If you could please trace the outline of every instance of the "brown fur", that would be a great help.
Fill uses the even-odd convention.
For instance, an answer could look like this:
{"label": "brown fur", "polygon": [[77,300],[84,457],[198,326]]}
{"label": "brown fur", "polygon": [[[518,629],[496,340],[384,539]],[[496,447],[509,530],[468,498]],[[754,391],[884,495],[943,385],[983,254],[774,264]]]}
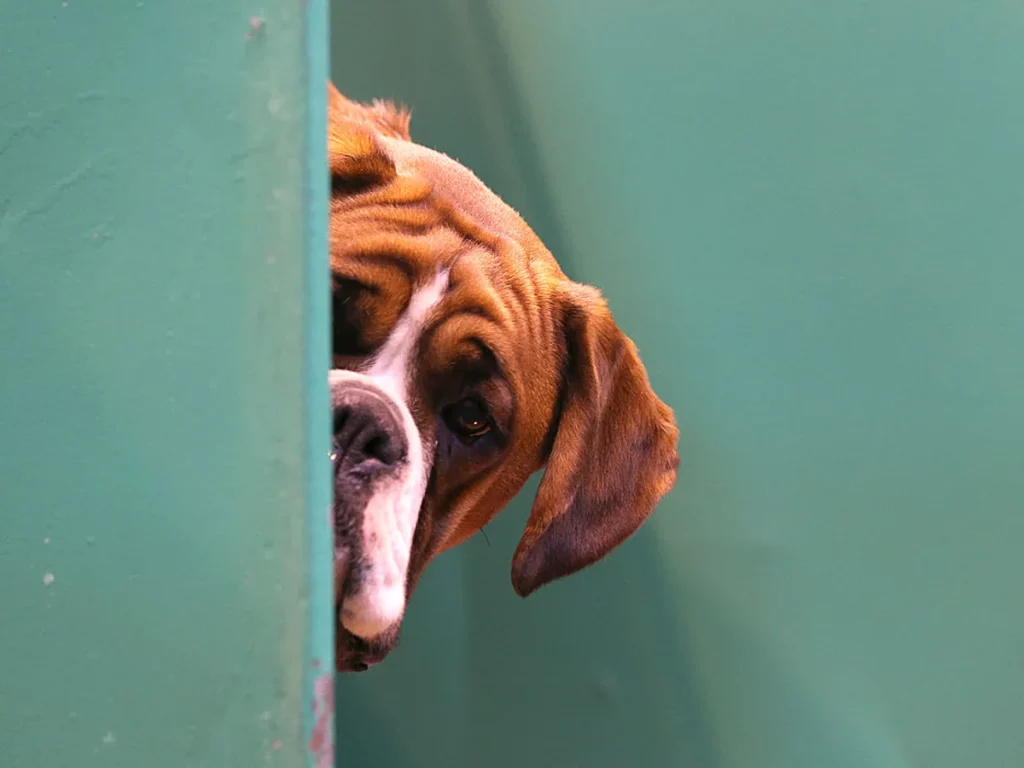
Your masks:
{"label": "brown fur", "polygon": [[[388,337],[416,286],[442,265],[450,269],[450,285],[420,350],[414,416],[426,435],[434,434],[434,410],[455,367],[476,370],[498,419],[507,419],[509,440],[495,455],[457,461],[438,456],[421,512],[410,562],[409,593],[431,558],[475,534],[519,492],[532,473],[546,467],[525,531],[512,560],[512,583],[520,596],[596,562],[636,531],[676,480],[678,434],[671,410],[654,395],[634,344],[620,331],[598,290],[571,282],[527,224],[467,169],[447,157],[414,144],[409,137],[409,113],[384,102],[356,105],[329,85],[328,148],[332,175],[331,262],[335,288],[335,366],[355,367]],[[349,284],[362,289],[345,293]]]}

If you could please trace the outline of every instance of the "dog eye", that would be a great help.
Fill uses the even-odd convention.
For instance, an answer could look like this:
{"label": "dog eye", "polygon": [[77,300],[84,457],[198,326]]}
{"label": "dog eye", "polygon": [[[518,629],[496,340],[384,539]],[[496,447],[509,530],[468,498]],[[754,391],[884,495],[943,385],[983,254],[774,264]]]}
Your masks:
{"label": "dog eye", "polygon": [[442,416],[447,427],[463,442],[470,442],[490,432],[492,428],[490,415],[485,407],[477,400],[470,398],[466,398],[450,406],[443,411]]}
{"label": "dog eye", "polygon": [[332,277],[332,352],[334,356],[353,357],[365,355],[370,351],[365,341],[362,327],[365,323],[365,317],[359,308],[358,301],[365,287],[354,281],[338,277]]}

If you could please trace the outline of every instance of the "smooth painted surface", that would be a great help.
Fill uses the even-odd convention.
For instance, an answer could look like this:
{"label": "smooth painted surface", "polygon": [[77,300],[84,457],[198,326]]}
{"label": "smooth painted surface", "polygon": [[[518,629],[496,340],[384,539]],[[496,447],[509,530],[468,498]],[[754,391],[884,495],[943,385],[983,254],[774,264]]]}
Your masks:
{"label": "smooth painted surface", "polygon": [[[33,768],[108,766],[296,766],[308,764],[314,648],[327,654],[320,666],[331,668],[329,590],[309,593],[310,569],[329,555],[326,496],[307,492],[317,475],[311,457],[326,464],[327,400],[309,383],[326,368],[326,300],[306,302],[307,279],[326,295],[326,280],[307,271],[307,262],[324,268],[323,248],[307,259],[307,248],[323,237],[323,223],[307,222],[306,210],[324,203],[326,181],[306,179],[310,161],[323,168],[323,148],[307,147],[307,78],[316,61],[304,44],[304,12],[296,3],[69,2],[0,3],[0,435],[0,584],[0,765]],[[321,44],[320,83],[327,65]]]}
{"label": "smooth painted surface", "polygon": [[1024,764],[1024,561],[1020,554],[1024,531],[1024,129],[1024,13],[1013,3],[900,2],[523,0],[519,2],[349,0],[335,9],[333,74],[355,97],[397,97],[414,107],[413,134],[467,163],[529,219],[572,274],[603,287],[621,324],[637,339],[657,388],[676,409],[684,431],[680,485],[647,528],[603,564],[520,603],[509,588],[508,566],[527,508],[523,498],[481,536],[434,566],[417,595],[400,649],[386,664],[362,677],[340,679],[338,732],[352,764],[364,766],[681,766],[705,768],[952,768]]}

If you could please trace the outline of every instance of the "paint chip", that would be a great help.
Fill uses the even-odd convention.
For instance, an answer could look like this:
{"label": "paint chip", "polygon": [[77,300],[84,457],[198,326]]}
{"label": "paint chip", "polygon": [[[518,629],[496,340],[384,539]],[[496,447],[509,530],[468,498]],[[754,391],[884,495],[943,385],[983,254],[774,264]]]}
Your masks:
{"label": "paint chip", "polygon": [[329,674],[322,674],[314,680],[313,703],[314,725],[308,747],[313,756],[315,768],[328,768],[333,765],[334,753],[333,724],[334,708],[334,685],[333,676]]}
{"label": "paint chip", "polygon": [[43,585],[48,587],[54,583],[55,579],[54,574],[48,572],[43,576],[42,581]]}
{"label": "paint chip", "polygon": [[264,25],[264,19],[258,16],[251,16],[249,20],[249,30],[245,36],[245,40],[250,40],[258,34],[263,31]]}

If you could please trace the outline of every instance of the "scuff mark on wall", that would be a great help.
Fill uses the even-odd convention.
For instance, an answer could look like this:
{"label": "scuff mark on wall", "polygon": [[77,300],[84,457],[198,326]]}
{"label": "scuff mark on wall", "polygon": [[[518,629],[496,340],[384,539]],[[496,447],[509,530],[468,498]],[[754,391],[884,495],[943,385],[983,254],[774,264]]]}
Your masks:
{"label": "scuff mark on wall", "polygon": [[328,673],[319,675],[314,682],[313,712],[314,718],[314,724],[309,744],[309,750],[316,768],[332,768],[334,764],[333,722],[334,714],[334,676]]}
{"label": "scuff mark on wall", "polygon": [[64,196],[84,179],[96,174],[108,172],[111,154],[107,152],[90,157],[77,168],[50,184],[48,189],[22,207],[14,207],[9,200],[5,202],[0,214],[0,246],[3,246],[24,223],[28,219],[48,213]]}

